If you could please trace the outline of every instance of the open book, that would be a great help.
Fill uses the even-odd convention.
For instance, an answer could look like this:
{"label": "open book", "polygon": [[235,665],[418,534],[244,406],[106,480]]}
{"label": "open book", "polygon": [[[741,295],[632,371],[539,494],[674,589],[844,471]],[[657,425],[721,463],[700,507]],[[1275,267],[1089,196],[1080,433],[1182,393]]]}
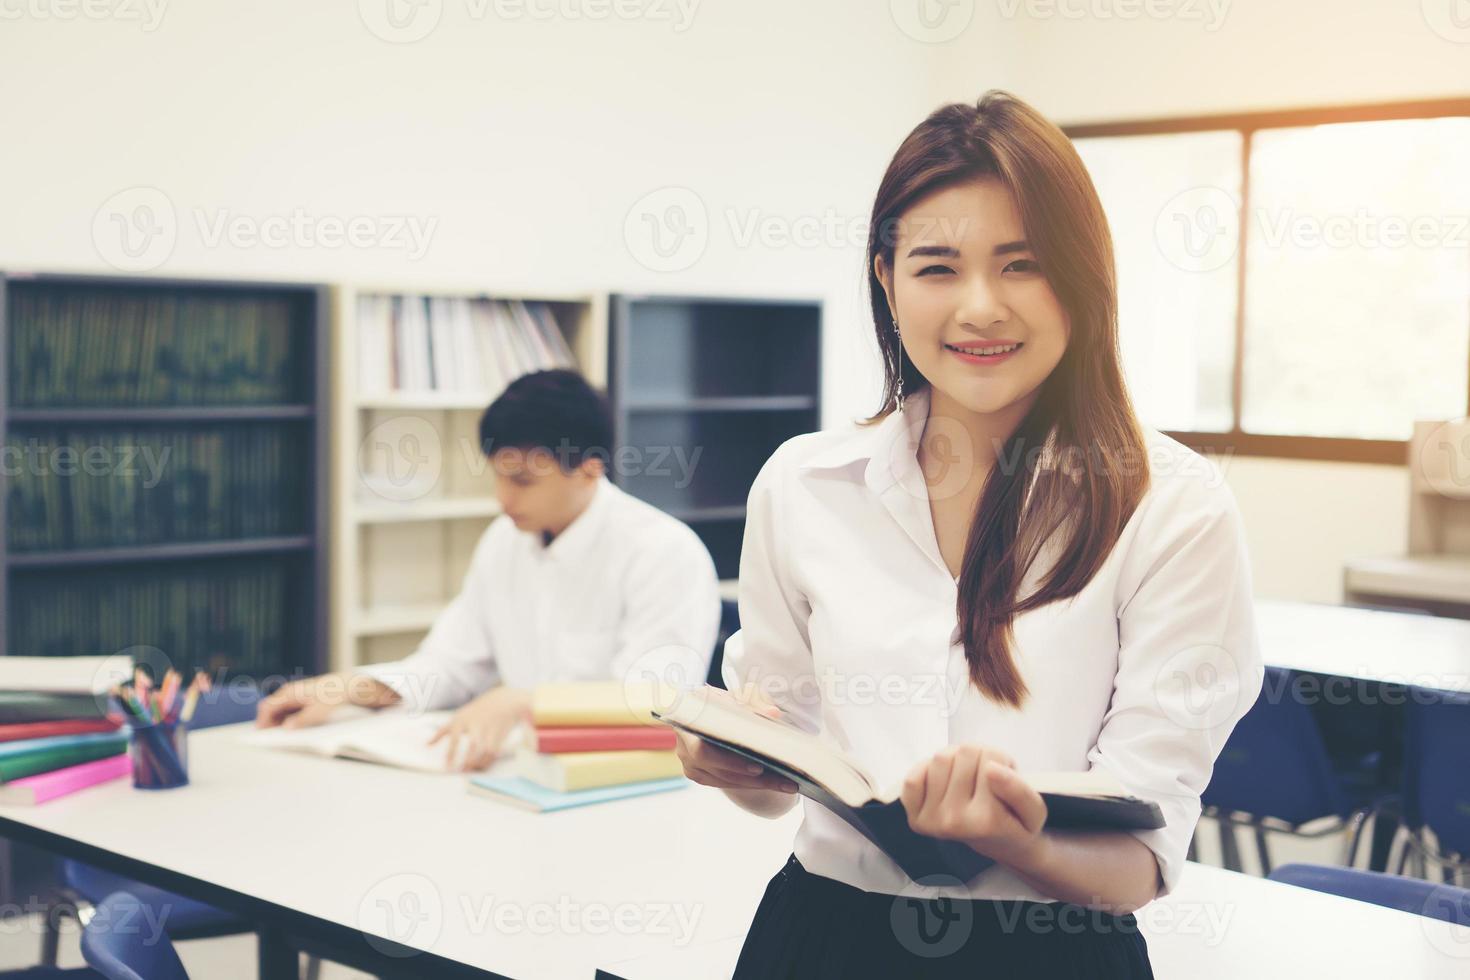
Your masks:
{"label": "open book", "polygon": [[[910,829],[898,787],[883,788],[853,759],[813,735],[760,714],[725,697],[699,690],[684,692],[671,708],[653,711],[658,720],[756,762],[796,783],[801,794],[831,810],[891,857],[916,882],[933,875],[948,875],[967,882],[995,862],[960,842],[927,837]],[[1156,829],[1165,825],[1158,804],[1130,796],[1118,781],[1103,771],[1022,774],[1026,781],[1041,794],[1048,808],[1046,827],[1053,829]]]}
{"label": "open book", "polygon": [[[447,742],[442,740],[431,747],[427,743],[451,715],[451,711],[412,713],[402,709],[388,708],[377,711],[345,706],[337,712],[333,721],[323,725],[297,729],[275,728],[251,731],[240,737],[243,743],[259,747],[288,750],[368,762],[407,769],[432,772],[446,772]],[[516,739],[507,738],[508,746]]]}

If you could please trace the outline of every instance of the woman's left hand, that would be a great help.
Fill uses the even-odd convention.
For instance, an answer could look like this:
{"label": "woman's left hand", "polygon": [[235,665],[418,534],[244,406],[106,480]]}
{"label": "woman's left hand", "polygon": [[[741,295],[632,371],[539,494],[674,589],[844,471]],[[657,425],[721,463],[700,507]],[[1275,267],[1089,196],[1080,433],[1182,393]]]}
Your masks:
{"label": "woman's left hand", "polygon": [[1024,867],[1031,861],[1044,840],[1042,830],[1048,810],[1041,796],[1019,776],[1013,759],[999,750],[973,745],[946,746],[929,760],[913,767],[904,783],[901,796],[912,829],[928,836],[962,841],[978,852],[1013,867]]}

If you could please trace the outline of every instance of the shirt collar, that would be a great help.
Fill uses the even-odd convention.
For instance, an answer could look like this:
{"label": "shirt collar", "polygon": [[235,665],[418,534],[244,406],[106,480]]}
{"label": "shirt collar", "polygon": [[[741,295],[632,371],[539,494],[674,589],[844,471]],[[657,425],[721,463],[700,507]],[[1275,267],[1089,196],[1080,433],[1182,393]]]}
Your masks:
{"label": "shirt collar", "polygon": [[542,545],[542,533],[537,531],[532,536],[537,550],[542,557],[558,561],[575,560],[587,557],[596,542],[598,530],[602,524],[614,490],[604,475],[596,483],[592,498],[580,514],[548,545]]}
{"label": "shirt collar", "polygon": [[891,412],[879,422],[857,427],[843,438],[805,461],[800,468],[807,470],[842,470],[850,467],[857,473],[856,464],[866,463],[861,472],[867,485],[880,493],[897,482],[927,497],[917,459],[919,444],[929,413],[929,389],[925,388],[906,397],[904,409]]}

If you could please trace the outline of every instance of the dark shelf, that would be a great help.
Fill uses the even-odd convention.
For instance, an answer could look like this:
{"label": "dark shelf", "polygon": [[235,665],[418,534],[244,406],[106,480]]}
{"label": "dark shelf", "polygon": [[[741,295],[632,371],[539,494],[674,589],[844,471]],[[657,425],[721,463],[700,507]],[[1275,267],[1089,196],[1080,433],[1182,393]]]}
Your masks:
{"label": "dark shelf", "polygon": [[311,418],[316,412],[312,405],[297,404],[293,405],[177,406],[98,408],[9,408],[5,416],[10,423],[101,423],[243,421],[261,421]]}
{"label": "dark shelf", "polygon": [[687,523],[693,523],[703,521],[742,520],[746,515],[746,507],[742,505],[730,505],[728,506],[717,506],[678,508],[673,508],[667,511],[671,515]]}
{"label": "dark shelf", "polygon": [[310,549],[315,543],[311,535],[196,542],[183,542],[133,547],[26,553],[10,553],[7,557],[7,565],[12,569],[82,566],[139,562],[239,556]]}
{"label": "dark shelf", "polygon": [[685,400],[663,399],[632,400],[624,406],[628,412],[657,412],[680,411],[703,412],[786,411],[815,409],[816,405],[815,396],[735,396],[729,397],[696,398]]}

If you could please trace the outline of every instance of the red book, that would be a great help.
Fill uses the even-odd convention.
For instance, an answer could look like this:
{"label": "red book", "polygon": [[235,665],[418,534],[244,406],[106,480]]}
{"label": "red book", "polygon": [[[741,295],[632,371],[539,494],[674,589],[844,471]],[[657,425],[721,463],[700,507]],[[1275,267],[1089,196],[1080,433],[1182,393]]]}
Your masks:
{"label": "red book", "polygon": [[0,742],[5,742],[55,736],[112,732],[119,728],[118,723],[104,719],[88,720],[79,720],[30,722],[0,725]]}
{"label": "red book", "polygon": [[625,726],[538,726],[535,730],[535,751],[546,753],[648,749],[657,750],[673,750],[676,745],[676,733],[672,728],[635,725]]}

